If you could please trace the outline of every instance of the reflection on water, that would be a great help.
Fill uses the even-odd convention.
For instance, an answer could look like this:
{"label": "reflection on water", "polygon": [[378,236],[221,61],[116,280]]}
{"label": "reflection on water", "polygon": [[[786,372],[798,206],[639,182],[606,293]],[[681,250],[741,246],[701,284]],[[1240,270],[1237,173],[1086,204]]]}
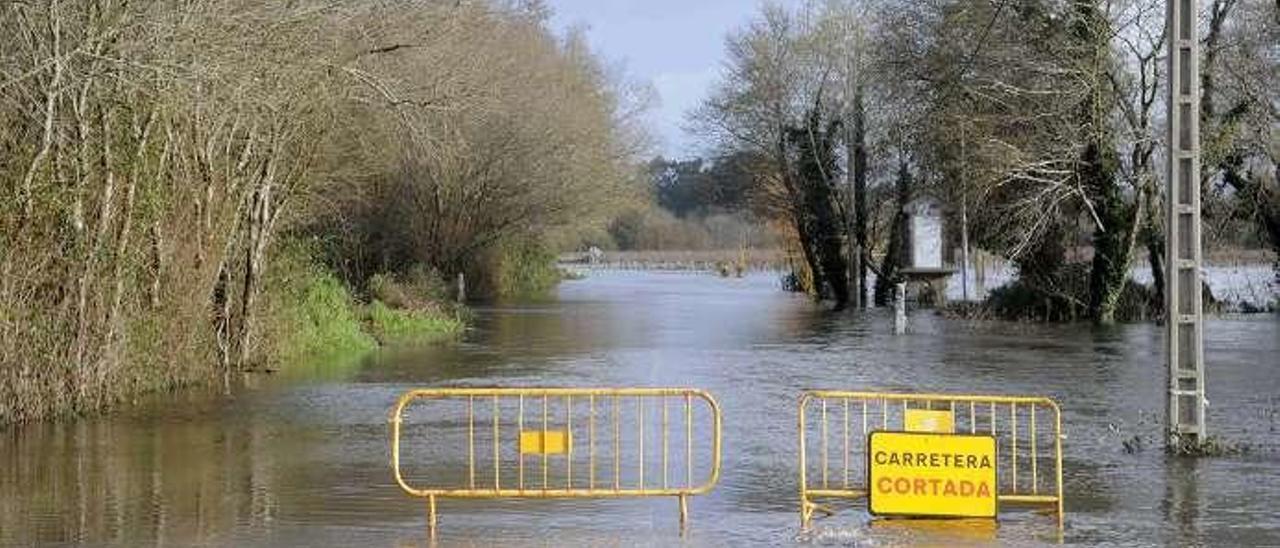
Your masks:
{"label": "reflection on water", "polygon": [[[1255,448],[1246,456],[1196,461],[1166,458],[1159,449],[1164,380],[1160,326],[1134,325],[1114,329],[950,321],[917,312],[909,336],[893,337],[885,313],[826,313],[801,298],[781,293],[769,275],[727,280],[695,274],[595,272],[588,280],[565,283],[556,301],[481,309],[476,330],[458,345],[378,354],[354,366],[318,366],[306,379],[258,379],[231,397],[191,395],[157,401],[106,418],[19,428],[0,432],[0,544],[49,543],[223,545],[412,545],[426,542],[424,503],[401,495],[388,473],[387,413],[397,395],[409,387],[473,385],[675,385],[708,388],[719,398],[725,415],[724,477],[714,493],[691,502],[692,529],[685,539],[677,537],[675,501],[441,502],[442,544],[628,545],[835,544],[1022,544],[1058,541],[1052,519],[1027,512],[1006,513],[995,530],[949,529],[920,524],[874,522],[856,507],[798,531],[794,404],[801,388],[901,389],[1047,394],[1064,406],[1068,544],[1280,544],[1280,515],[1274,508],[1280,489],[1280,399],[1280,323],[1274,316],[1210,321],[1206,336],[1211,428]],[[1127,454],[1120,443],[1138,436],[1147,449]]]}

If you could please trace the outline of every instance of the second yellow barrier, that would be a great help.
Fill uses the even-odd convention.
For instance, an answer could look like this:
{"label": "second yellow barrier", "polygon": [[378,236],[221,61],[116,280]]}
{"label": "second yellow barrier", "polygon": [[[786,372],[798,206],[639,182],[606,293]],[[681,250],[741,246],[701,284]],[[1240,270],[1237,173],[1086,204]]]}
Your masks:
{"label": "second yellow barrier", "polygon": [[861,499],[869,496],[871,486],[867,484],[869,463],[868,438],[872,432],[926,432],[979,435],[994,439],[996,463],[999,473],[994,495],[999,504],[1021,504],[1038,506],[1056,514],[1060,528],[1063,522],[1062,438],[1060,409],[1049,398],[1033,397],[957,394],[923,394],[822,390],[809,390],[800,397],[798,417],[800,506],[802,526],[807,526],[815,512],[832,513],[831,507],[815,502],[822,499]]}

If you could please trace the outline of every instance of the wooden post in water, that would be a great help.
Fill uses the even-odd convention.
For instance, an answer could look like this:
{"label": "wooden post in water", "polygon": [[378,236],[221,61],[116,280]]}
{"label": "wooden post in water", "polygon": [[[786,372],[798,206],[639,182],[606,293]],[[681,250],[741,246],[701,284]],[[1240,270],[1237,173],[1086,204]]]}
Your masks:
{"label": "wooden post in water", "polygon": [[1167,418],[1168,444],[1201,443],[1206,435],[1205,416],[1205,377],[1203,353],[1201,214],[1199,119],[1200,110],[1199,47],[1197,32],[1198,0],[1167,0],[1168,72],[1169,76],[1167,154],[1165,312],[1168,376]]}
{"label": "wooden post in water", "polygon": [[894,322],[894,334],[905,334],[907,325],[906,306],[905,302],[906,298],[906,282],[899,282],[895,284],[894,297],[894,307],[895,311]]}
{"label": "wooden post in water", "polygon": [[466,290],[465,277],[463,273],[459,272],[457,275],[457,301],[460,305],[466,302]]}

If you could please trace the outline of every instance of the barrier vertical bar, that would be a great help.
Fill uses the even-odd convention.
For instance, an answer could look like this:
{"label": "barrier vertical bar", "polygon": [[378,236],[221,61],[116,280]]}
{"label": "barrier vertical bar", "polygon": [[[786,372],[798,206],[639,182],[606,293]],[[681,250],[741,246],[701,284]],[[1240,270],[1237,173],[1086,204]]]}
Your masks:
{"label": "barrier vertical bar", "polygon": [[475,454],[474,431],[474,397],[469,395],[468,400],[468,461],[469,487],[475,490]]}
{"label": "barrier vertical bar", "polygon": [[1038,494],[1038,474],[1037,451],[1036,408],[1036,404],[1030,404],[1030,419],[1031,461],[1033,483],[1032,484],[1032,494]]}
{"label": "barrier vertical bar", "polygon": [[685,393],[685,414],[686,436],[686,488],[692,486],[692,395]]}
{"label": "barrier vertical bar", "polygon": [[861,433],[864,437],[868,432],[868,404],[866,400],[862,400],[862,424]]}
{"label": "barrier vertical bar", "polygon": [[881,398],[882,418],[882,430],[888,430],[888,399]]}
{"label": "barrier vertical bar", "polygon": [[566,484],[568,489],[572,489],[573,440],[572,415],[572,395],[566,395],[565,399],[566,411],[566,442],[567,446],[566,457]]}
{"label": "barrier vertical bar", "polygon": [[669,427],[667,398],[663,395],[662,400],[662,485],[663,489],[668,489],[668,458],[669,448],[668,441],[669,437],[668,433]]}
{"label": "barrier vertical bar", "polygon": [[842,398],[844,410],[843,431],[843,473],[842,486],[847,488],[849,484],[850,447],[849,434],[849,398]]}
{"label": "barrier vertical bar", "polygon": [[[518,462],[518,488],[522,495],[525,489],[524,470],[524,456],[523,447],[517,446]],[[518,401],[518,435],[523,436],[524,428],[523,413],[524,415],[524,395],[520,393]]]}
{"label": "barrier vertical bar", "polygon": [[548,394],[544,393],[542,404],[542,424],[541,447],[542,485],[543,492],[547,490],[549,486],[547,439],[548,435]]}
{"label": "barrier vertical bar", "polygon": [[821,398],[821,446],[822,450],[821,461],[821,477],[823,488],[828,488],[828,449],[827,406],[827,398]]}
{"label": "barrier vertical bar", "polygon": [[644,430],[644,413],[643,398],[637,395],[638,424],[639,442],[638,440],[639,466],[639,475],[638,482],[640,490],[644,488],[644,471],[645,473],[644,458],[645,454],[644,449],[644,443],[645,439]]}
{"label": "barrier vertical bar", "polygon": [[798,416],[799,468],[799,480],[801,511],[801,528],[808,527],[810,512],[810,504],[807,498],[808,489],[807,484],[806,430],[805,409],[809,397],[807,394],[801,397]]}
{"label": "barrier vertical bar", "polygon": [[619,409],[620,403],[620,397],[616,394],[613,398],[613,413],[614,445],[613,449],[614,463],[614,491],[620,491],[620,413]]}
{"label": "barrier vertical bar", "polygon": [[1017,438],[1018,428],[1017,424],[1016,403],[1010,403],[1011,423],[1012,473],[1012,492],[1016,494],[1018,491],[1018,481],[1017,477],[1018,465],[1018,451]]}
{"label": "barrier vertical bar", "polygon": [[500,433],[499,420],[500,413],[499,400],[499,396],[494,395],[492,400],[493,404],[493,445],[494,473],[494,488],[495,492],[500,491]]}
{"label": "barrier vertical bar", "polygon": [[432,539],[435,539],[437,528],[437,511],[436,498],[434,495],[428,497],[428,524],[429,534]]}
{"label": "barrier vertical bar", "polygon": [[1064,525],[1064,506],[1062,458],[1061,441],[1062,441],[1061,424],[1061,413],[1056,404],[1052,406],[1055,418],[1054,442],[1055,444],[1055,458],[1057,505],[1058,517],[1058,525],[1060,532]]}
{"label": "barrier vertical bar", "polygon": [[996,421],[997,417],[996,404],[994,401],[990,403],[990,418],[991,422],[990,427],[990,431],[992,436],[997,436],[997,430]]}
{"label": "barrier vertical bar", "polygon": [[976,434],[977,425],[976,418],[976,403],[970,400],[970,434]]}
{"label": "barrier vertical bar", "polygon": [[589,432],[589,477],[588,490],[594,490],[595,486],[595,411],[595,396],[593,393],[589,398],[588,432]]}

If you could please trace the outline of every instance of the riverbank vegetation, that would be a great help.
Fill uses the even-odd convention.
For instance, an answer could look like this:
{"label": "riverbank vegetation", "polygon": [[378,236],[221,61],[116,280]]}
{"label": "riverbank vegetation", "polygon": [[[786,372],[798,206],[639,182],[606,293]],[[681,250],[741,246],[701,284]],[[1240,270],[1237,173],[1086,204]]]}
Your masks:
{"label": "riverbank vegetation", "polygon": [[[843,0],[803,3],[794,9],[771,3],[727,39],[727,66],[712,94],[693,116],[693,123],[720,154],[753,157],[750,178],[755,207],[786,228],[786,237],[801,266],[794,278],[804,290],[840,306],[870,303],[867,270],[876,273],[875,303],[882,304],[904,261],[904,207],[922,196],[941,202],[950,224],[944,249],[962,248],[957,264],[976,247],[1014,262],[1018,271],[1018,284],[1002,294],[1014,298],[998,308],[1018,317],[1048,308],[1047,317],[1088,319],[1101,324],[1151,314],[1120,309],[1128,303],[1145,307],[1144,299],[1130,298],[1130,271],[1146,252],[1158,314],[1164,284],[1163,185],[1165,11],[1163,0],[992,3],[970,0],[932,2]],[[1274,262],[1280,250],[1280,149],[1277,144],[1279,71],[1275,54],[1280,6],[1261,0],[1210,0],[1201,14],[1202,180],[1206,246],[1268,247]]]}
{"label": "riverbank vegetation", "polygon": [[473,2],[251,2],[224,0],[18,3],[0,5],[0,174],[0,424],[98,410],[135,393],[214,381],[233,373],[458,330],[465,314],[445,303],[453,298],[444,282],[464,273],[470,298],[537,289],[553,282],[548,242],[559,232],[598,224],[611,216],[646,142],[634,119],[644,106],[641,94],[601,66],[579,36],[557,37],[548,30],[546,10],[537,3]]}

